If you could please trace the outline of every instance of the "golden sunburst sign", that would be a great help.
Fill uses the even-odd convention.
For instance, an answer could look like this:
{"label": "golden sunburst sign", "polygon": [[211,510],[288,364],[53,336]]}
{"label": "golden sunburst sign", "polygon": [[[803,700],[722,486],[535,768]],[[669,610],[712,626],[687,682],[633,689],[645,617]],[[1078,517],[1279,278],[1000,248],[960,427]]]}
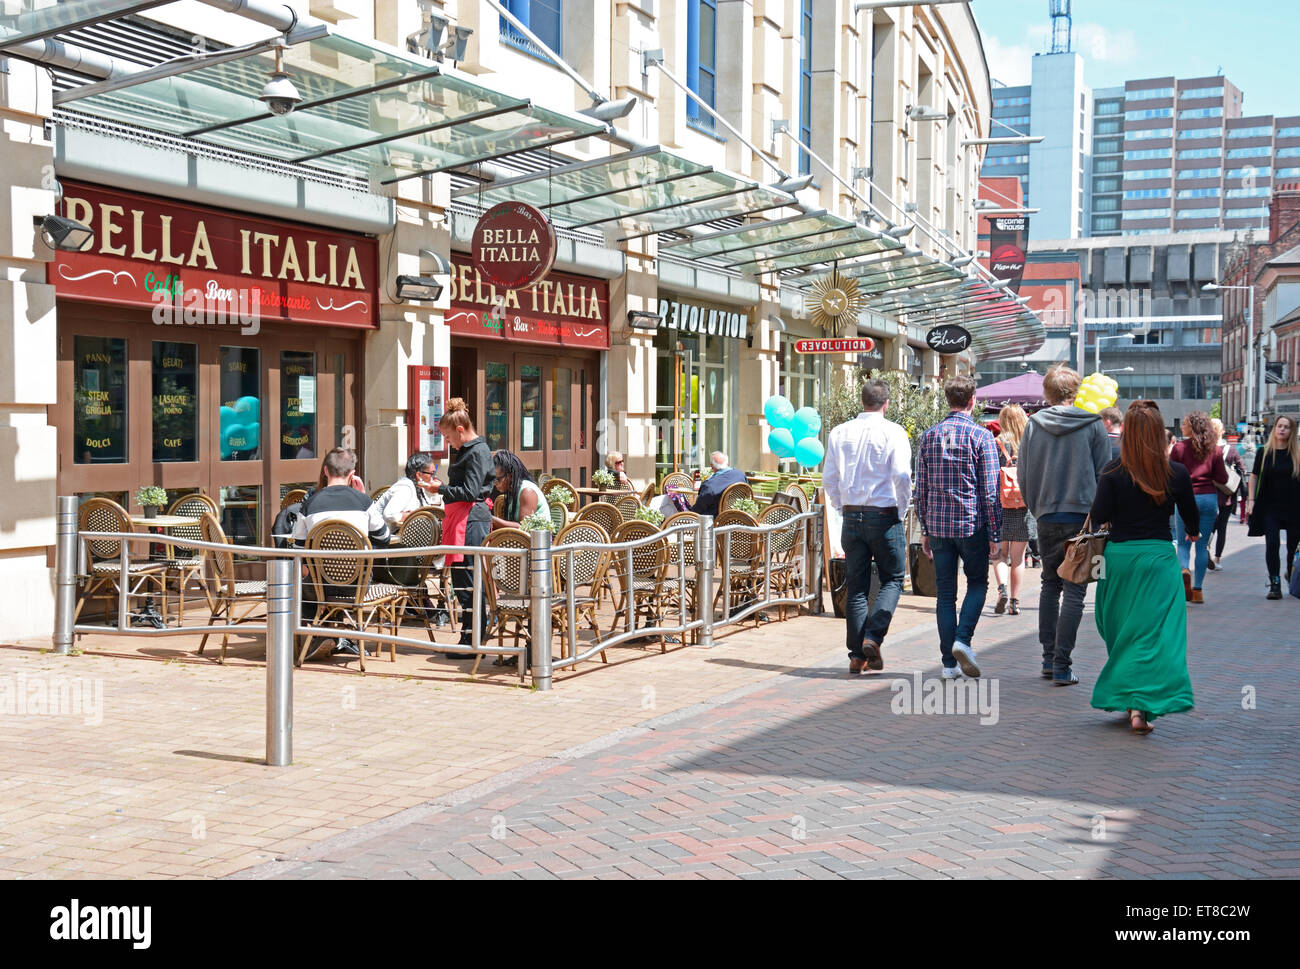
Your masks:
{"label": "golden sunburst sign", "polygon": [[808,298],[812,305],[812,321],[828,335],[837,335],[846,322],[854,318],[865,300],[860,292],[856,280],[834,271],[811,285]]}

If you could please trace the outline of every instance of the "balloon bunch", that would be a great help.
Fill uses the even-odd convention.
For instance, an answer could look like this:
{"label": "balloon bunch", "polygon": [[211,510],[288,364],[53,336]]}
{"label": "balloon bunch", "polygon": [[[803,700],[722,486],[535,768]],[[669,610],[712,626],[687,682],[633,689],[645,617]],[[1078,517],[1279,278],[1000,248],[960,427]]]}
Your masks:
{"label": "balloon bunch", "polygon": [[1082,382],[1075,400],[1075,405],[1095,415],[1105,408],[1114,407],[1118,399],[1118,383],[1113,379],[1099,372],[1087,376]]}
{"label": "balloon bunch", "polygon": [[801,467],[816,467],[824,459],[825,453],[824,447],[818,438],[821,428],[821,417],[813,407],[802,407],[796,411],[787,397],[777,395],[769,398],[764,405],[764,416],[771,429],[767,441],[769,450],[779,458],[794,458]]}
{"label": "balloon bunch", "polygon": [[260,440],[260,400],[253,396],[245,396],[237,399],[232,407],[221,405],[219,415],[219,434],[220,454],[222,459],[229,459],[237,451],[252,451],[258,448]]}

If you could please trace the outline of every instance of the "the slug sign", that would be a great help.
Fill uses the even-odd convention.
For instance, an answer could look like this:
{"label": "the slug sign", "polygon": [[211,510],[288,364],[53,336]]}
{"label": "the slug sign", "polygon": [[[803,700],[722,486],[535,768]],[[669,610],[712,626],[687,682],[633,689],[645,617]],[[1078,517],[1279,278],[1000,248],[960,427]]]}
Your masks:
{"label": "the slug sign", "polygon": [[479,220],[472,236],[471,249],[473,264],[482,278],[499,289],[512,290],[527,288],[547,277],[556,256],[557,244],[554,229],[542,212],[530,205],[520,202],[503,202],[490,208]]}
{"label": "the slug sign", "polygon": [[953,324],[932,328],[928,333],[926,339],[927,345],[933,350],[945,355],[956,354],[964,351],[971,345],[972,336],[964,327]]}

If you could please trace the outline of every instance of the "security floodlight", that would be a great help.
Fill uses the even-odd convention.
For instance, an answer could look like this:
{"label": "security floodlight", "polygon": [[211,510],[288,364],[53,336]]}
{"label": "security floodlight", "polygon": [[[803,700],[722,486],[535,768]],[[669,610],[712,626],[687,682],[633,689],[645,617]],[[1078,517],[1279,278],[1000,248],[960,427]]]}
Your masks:
{"label": "security floodlight", "polygon": [[420,256],[433,262],[434,266],[433,272],[438,275],[450,275],[453,270],[447,258],[432,249],[422,248],[418,251]]}
{"label": "security floodlight", "polygon": [[87,251],[94,243],[94,233],[92,229],[75,220],[57,215],[48,215],[39,220],[42,238],[48,247],[57,250],[79,252]]}
{"label": "security floodlight", "polygon": [[436,278],[425,276],[409,276],[403,275],[396,278],[398,300],[403,302],[414,301],[436,301],[441,295],[443,291],[443,286]]}
{"label": "security floodlight", "polygon": [[599,102],[579,112],[596,120],[607,122],[626,117],[633,111],[637,103],[637,98],[633,96],[626,98]]}
{"label": "security floodlight", "polygon": [[813,176],[810,174],[802,176],[789,176],[776,183],[774,187],[779,190],[788,194],[794,194],[807,188],[812,182]]}
{"label": "security floodlight", "polygon": [[901,239],[910,234],[915,228],[915,223],[904,226],[896,226],[890,229],[886,230],[886,234],[895,239]]}
{"label": "security floodlight", "polygon": [[928,108],[919,105],[909,107],[906,112],[907,119],[918,121],[944,121],[948,120],[948,116],[947,112],[940,109]]}

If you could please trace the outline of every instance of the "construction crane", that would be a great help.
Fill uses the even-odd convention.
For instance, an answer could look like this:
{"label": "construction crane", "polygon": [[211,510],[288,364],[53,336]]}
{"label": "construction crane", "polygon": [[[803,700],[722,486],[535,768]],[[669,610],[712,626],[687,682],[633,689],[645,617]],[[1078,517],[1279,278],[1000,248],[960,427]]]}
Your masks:
{"label": "construction crane", "polygon": [[1052,36],[1050,53],[1054,54],[1067,53],[1072,50],[1072,27],[1071,4],[1070,0],[1049,0],[1050,13],[1052,20]]}

